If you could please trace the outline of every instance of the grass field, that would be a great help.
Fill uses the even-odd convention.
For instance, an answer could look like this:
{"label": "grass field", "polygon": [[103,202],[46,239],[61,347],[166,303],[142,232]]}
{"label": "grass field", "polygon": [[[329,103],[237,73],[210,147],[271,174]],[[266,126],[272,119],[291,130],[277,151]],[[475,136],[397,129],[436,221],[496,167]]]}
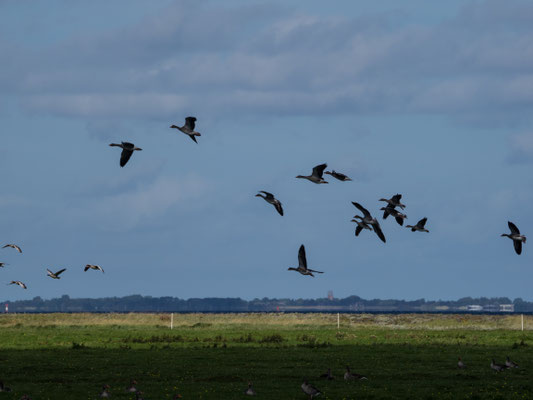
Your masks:
{"label": "grass field", "polygon": [[[415,314],[395,315],[341,315],[339,331],[335,314],[174,314],[174,330],[169,330],[170,314],[64,314],[28,315],[0,315],[0,379],[14,391],[0,394],[0,399],[19,399],[25,393],[35,399],[98,399],[102,384],[110,384],[113,399],[135,399],[125,389],[131,379],[136,379],[147,400],[168,399],[179,392],[185,399],[243,399],[247,382],[252,381],[260,399],[307,399],[300,386],[305,377],[323,392],[322,399],[533,399],[533,330],[533,317],[525,318],[525,332],[520,331],[520,316],[426,315]],[[497,373],[489,368],[491,357],[502,364],[508,354],[521,368]],[[354,371],[369,376],[367,381],[344,381],[342,377],[346,364]],[[330,367],[337,379],[328,382],[317,377]],[[457,356],[462,357],[467,366],[464,371],[457,368]]]}

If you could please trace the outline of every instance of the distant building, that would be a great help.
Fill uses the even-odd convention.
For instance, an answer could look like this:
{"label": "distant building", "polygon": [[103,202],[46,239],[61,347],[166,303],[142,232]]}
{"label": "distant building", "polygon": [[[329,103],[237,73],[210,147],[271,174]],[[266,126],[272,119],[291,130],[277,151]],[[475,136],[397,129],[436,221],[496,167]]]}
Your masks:
{"label": "distant building", "polygon": [[514,304],[500,304],[500,312],[514,312]]}
{"label": "distant building", "polygon": [[483,311],[483,306],[479,305],[468,305],[467,308],[468,311]]}

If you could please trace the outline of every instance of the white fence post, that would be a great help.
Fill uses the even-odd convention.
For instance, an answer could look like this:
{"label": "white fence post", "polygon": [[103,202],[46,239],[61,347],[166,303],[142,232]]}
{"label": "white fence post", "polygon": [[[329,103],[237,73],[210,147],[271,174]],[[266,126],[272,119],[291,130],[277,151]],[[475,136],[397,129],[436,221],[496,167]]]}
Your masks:
{"label": "white fence post", "polygon": [[337,328],[339,331],[340,327],[340,313],[337,313]]}
{"label": "white fence post", "polygon": [[173,313],[171,313],[171,319],[170,328],[172,331],[173,327]]}
{"label": "white fence post", "polygon": [[522,313],[521,316],[521,330],[524,331],[524,317]]}

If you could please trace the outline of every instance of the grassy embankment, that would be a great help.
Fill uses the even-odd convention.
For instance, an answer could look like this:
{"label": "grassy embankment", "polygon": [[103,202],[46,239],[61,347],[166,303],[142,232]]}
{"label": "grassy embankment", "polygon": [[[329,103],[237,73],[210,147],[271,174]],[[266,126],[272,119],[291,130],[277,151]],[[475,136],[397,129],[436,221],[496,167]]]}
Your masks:
{"label": "grassy embankment", "polygon": [[[335,314],[202,314],[174,315],[174,330],[169,330],[170,318],[169,314],[53,314],[49,315],[0,315],[0,379],[13,388],[13,393],[0,393],[0,399],[18,399],[27,392],[35,399],[97,399],[102,384],[111,385],[113,399],[134,399],[124,389],[132,377],[149,400],[170,399],[174,393],[181,393],[184,399],[241,399],[248,380],[253,382],[260,399],[306,399],[299,386],[306,377],[324,392],[323,399],[467,399],[533,399],[533,333],[533,317],[525,317],[526,331],[520,332],[520,316],[410,315],[341,315],[341,328],[337,331]],[[496,373],[489,368],[491,357],[502,363],[507,355],[521,365],[519,369]],[[341,377],[347,363],[355,371],[368,376],[369,381],[345,382]],[[337,380],[329,382],[318,378],[329,366]],[[468,364],[467,370],[457,370],[456,365],[458,355]]]}

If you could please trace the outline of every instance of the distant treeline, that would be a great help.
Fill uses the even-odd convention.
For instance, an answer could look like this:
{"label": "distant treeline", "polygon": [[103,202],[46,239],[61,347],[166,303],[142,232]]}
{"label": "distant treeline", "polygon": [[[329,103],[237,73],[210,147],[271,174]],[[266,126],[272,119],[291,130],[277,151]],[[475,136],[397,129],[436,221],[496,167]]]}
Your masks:
{"label": "distant treeline", "polygon": [[374,312],[378,311],[411,312],[495,311],[533,312],[533,302],[524,301],[520,298],[513,300],[506,298],[475,298],[467,297],[454,301],[428,301],[421,299],[412,301],[396,300],[382,300],[378,299],[366,300],[356,296],[350,296],[343,299],[272,299],[266,298],[247,301],[239,298],[193,298],[185,300],[173,297],[157,297],[134,295],[124,297],[92,298],[70,298],[67,294],[59,298],[45,300],[40,297],[36,297],[31,300],[9,301],[4,301],[9,307],[9,312],[261,312],[284,311],[305,311]]}

